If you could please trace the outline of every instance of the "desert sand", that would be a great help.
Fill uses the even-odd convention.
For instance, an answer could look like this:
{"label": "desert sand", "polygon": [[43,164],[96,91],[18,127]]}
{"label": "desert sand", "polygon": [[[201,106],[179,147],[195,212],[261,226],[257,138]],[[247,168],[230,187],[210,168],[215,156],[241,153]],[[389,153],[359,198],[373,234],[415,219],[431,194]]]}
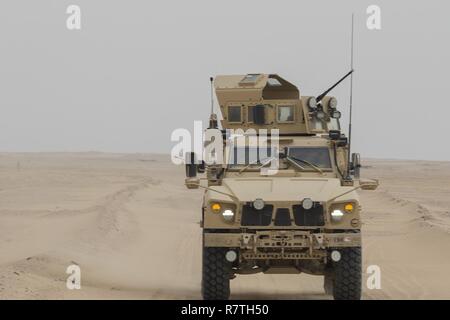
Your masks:
{"label": "desert sand", "polygon": [[[200,299],[201,245],[200,210],[202,190],[191,191],[184,188],[184,169],[171,164],[167,156],[142,154],[108,154],[92,153],[0,153],[0,299]],[[372,264],[381,267],[381,289],[370,290],[364,287],[364,299],[450,299],[450,162],[383,160],[365,160],[362,175],[380,179],[381,185],[377,191],[361,191],[363,209],[363,250],[364,270]],[[258,275],[238,276],[232,282],[232,299],[331,299],[322,290],[322,277],[299,275]],[[81,290],[66,289],[66,267],[75,263],[81,267]]]}

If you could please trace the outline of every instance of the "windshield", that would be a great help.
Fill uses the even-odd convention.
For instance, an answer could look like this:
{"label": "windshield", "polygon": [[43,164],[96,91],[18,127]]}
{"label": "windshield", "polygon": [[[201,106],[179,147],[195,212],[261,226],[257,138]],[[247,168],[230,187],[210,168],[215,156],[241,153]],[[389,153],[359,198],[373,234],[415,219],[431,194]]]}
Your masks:
{"label": "windshield", "polygon": [[275,154],[271,148],[267,147],[263,148],[251,147],[235,147],[231,149],[229,161],[229,167],[243,166],[255,164],[256,165],[260,164],[267,160]]}
{"label": "windshield", "polygon": [[[328,148],[324,147],[290,147],[288,153],[289,156],[301,160],[306,161],[322,169],[331,169],[332,165],[331,164],[330,154]],[[300,166],[303,163],[299,162]]]}

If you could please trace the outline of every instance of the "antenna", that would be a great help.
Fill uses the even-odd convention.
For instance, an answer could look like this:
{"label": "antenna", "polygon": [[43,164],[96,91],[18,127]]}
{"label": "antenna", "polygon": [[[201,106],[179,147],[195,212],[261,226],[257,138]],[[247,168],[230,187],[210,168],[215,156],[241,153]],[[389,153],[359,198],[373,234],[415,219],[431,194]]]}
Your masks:
{"label": "antenna", "polygon": [[[349,116],[348,143],[348,159],[347,175],[347,179],[350,179],[350,167],[351,147],[352,125],[352,119],[353,97],[353,72],[351,73],[350,84],[350,103],[349,110],[350,108]],[[353,71],[353,63],[354,41],[354,13],[352,13],[351,34],[351,70]]]}
{"label": "antenna", "polygon": [[214,101],[213,82],[214,78],[212,77],[210,77],[210,86],[211,104],[211,111],[209,121],[209,129],[217,129],[218,127],[217,116],[218,115],[214,114]]}
{"label": "antenna", "polygon": [[214,81],[213,77],[210,77],[210,88],[211,104],[211,114],[215,113],[214,112],[214,107],[213,90],[213,79]]}

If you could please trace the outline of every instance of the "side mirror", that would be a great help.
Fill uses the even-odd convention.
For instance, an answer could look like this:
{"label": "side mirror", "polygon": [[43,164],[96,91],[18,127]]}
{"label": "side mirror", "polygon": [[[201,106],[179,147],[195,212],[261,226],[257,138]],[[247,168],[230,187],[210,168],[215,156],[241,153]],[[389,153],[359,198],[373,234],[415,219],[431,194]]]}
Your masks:
{"label": "side mirror", "polygon": [[260,125],[264,125],[265,123],[265,106],[263,105],[257,105],[253,107],[253,120],[254,124]]}
{"label": "side mirror", "polygon": [[352,166],[351,166],[353,173],[353,175],[355,179],[359,179],[360,177],[360,167],[361,169],[360,154],[358,153],[353,153],[352,156]]}
{"label": "side mirror", "polygon": [[197,176],[198,166],[196,163],[196,159],[195,154],[194,152],[188,152],[190,153],[186,153],[185,157],[186,175],[187,178],[194,178]]}

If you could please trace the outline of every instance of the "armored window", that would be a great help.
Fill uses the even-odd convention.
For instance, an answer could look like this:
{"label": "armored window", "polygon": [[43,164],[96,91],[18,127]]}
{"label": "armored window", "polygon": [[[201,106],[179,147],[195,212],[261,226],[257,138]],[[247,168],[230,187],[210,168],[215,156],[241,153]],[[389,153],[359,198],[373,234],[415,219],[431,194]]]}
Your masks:
{"label": "armored window", "polygon": [[[306,161],[320,168],[324,169],[328,169],[332,168],[330,156],[329,149],[325,147],[289,147],[289,156],[296,158],[300,160]],[[308,170],[312,170],[308,166],[301,161],[297,161],[299,165],[306,168]]]}
{"label": "armored window", "polygon": [[247,109],[247,122],[252,123],[254,119],[253,114],[254,116],[254,106],[248,106]]}
{"label": "armored window", "polygon": [[233,122],[238,123],[242,122],[241,117],[241,107],[239,106],[229,106],[228,109],[228,122],[233,123]]}
{"label": "armored window", "polygon": [[267,79],[267,82],[269,86],[281,86],[281,84],[278,79],[274,78],[271,78]]}
{"label": "armored window", "polygon": [[240,85],[254,85],[258,80],[261,76],[261,74],[248,74],[240,81]]}
{"label": "armored window", "polygon": [[[265,124],[266,120],[266,114],[265,109],[268,108],[272,108],[272,106],[268,104],[264,104],[266,105],[258,105],[248,106],[247,109],[247,122],[250,123],[260,124]],[[256,119],[255,117],[256,114]]]}
{"label": "armored window", "polygon": [[278,106],[278,117],[277,115],[278,122],[293,122],[294,120],[294,106]]}
{"label": "armored window", "polygon": [[230,156],[229,163],[230,167],[242,165],[246,165],[253,164],[256,166],[260,165],[266,161],[268,161],[272,156],[276,154],[275,149],[268,147],[242,147],[234,146],[230,151]]}

